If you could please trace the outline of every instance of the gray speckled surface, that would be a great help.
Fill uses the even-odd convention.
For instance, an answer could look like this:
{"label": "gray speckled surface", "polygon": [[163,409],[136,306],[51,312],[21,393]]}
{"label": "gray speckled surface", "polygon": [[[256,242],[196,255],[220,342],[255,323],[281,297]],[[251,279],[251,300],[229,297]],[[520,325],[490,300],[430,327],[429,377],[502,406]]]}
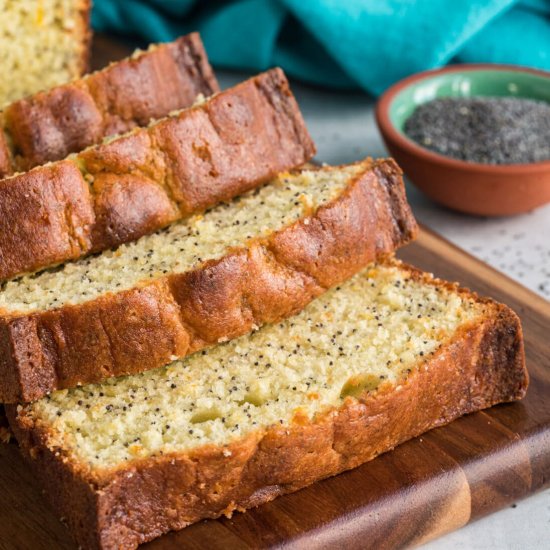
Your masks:
{"label": "gray speckled surface", "polygon": [[[408,196],[417,219],[438,232],[457,245],[541,295],[550,300],[550,204],[526,215],[510,218],[490,219],[465,216],[440,208],[426,198],[412,186],[408,184]],[[293,83],[292,87],[297,97],[308,126],[318,148],[317,159],[332,164],[351,162],[366,156],[387,156],[386,151],[377,130],[373,115],[373,101],[363,94],[323,91]],[[550,489],[520,503],[467,526],[425,546],[426,550],[535,550],[550,549]],[[246,75],[219,71],[218,75],[224,88],[243,79]]]}

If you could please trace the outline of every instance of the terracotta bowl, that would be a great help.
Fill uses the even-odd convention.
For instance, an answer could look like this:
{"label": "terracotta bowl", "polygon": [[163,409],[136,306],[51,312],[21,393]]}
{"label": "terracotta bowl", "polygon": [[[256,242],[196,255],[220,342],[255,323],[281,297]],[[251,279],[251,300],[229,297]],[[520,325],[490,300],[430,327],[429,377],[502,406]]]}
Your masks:
{"label": "terracotta bowl", "polygon": [[550,161],[527,164],[501,165],[490,165],[456,160],[425,149],[407,137],[403,132],[404,123],[418,105],[439,97],[504,96],[522,97],[550,101],[550,73],[520,67],[485,64],[475,65],[456,65],[437,70],[419,73],[401,81],[386,91],[380,99],[376,108],[377,123],[387,147],[413,183],[436,202],[456,210],[472,214],[491,216],[511,215],[526,212],[550,201]]}

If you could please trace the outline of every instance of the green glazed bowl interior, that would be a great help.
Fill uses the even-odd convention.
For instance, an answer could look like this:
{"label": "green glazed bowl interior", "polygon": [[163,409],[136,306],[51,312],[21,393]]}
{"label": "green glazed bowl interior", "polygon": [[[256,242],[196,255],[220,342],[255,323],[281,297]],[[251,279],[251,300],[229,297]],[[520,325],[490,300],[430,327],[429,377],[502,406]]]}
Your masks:
{"label": "green glazed bowl interior", "polygon": [[457,66],[457,72],[451,71],[417,81],[407,86],[395,96],[389,107],[389,118],[392,124],[401,134],[405,135],[403,130],[405,122],[418,106],[431,100],[444,97],[469,97],[473,96],[508,97],[519,97],[542,100],[550,103],[550,81],[548,77],[532,73],[505,69],[477,69],[473,68],[462,70]]}

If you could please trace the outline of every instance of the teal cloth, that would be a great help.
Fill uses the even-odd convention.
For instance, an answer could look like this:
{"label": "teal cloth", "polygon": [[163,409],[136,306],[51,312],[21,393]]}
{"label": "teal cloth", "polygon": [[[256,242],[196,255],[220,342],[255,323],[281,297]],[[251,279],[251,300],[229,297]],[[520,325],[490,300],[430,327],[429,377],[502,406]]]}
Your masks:
{"label": "teal cloth", "polygon": [[311,83],[336,88],[359,88],[376,95],[401,78],[419,71],[439,67],[451,62],[486,62],[519,64],[550,70],[550,0],[232,0],[95,0],[91,22],[96,30],[141,38],[149,42],[168,41],[193,30],[200,31],[211,62],[219,67],[260,71],[276,65],[283,67],[288,74]]}

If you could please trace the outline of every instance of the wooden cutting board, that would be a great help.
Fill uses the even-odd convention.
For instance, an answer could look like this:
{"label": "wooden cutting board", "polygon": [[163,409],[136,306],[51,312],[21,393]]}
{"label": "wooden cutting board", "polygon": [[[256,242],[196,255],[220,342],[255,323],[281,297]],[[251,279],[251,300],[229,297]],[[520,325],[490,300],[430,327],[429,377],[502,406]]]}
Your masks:
{"label": "wooden cutting board", "polygon": [[[143,547],[151,550],[192,549],[226,550],[276,547],[301,548],[389,549],[426,541],[458,528],[475,519],[495,511],[550,485],[550,303],[541,298],[424,228],[418,240],[399,254],[406,261],[510,305],[521,317],[525,334],[527,361],[531,381],[527,396],[519,403],[502,405],[464,417],[412,440],[360,467],[242,514],[235,514],[232,519],[206,521],[165,536]],[[15,444],[0,445],[0,548],[24,550],[75,549],[67,532],[43,499]]]}
{"label": "wooden cutting board", "polygon": [[[525,333],[527,361],[531,382],[526,398],[520,403],[499,406],[460,419],[445,427],[431,431],[358,468],[229,519],[203,522],[153,541],[144,547],[152,550],[187,549],[239,549],[277,547],[304,548],[386,549],[421,543],[458,528],[470,521],[497,510],[550,485],[550,304],[541,298],[423,228],[419,240],[399,253],[404,260],[446,279],[459,281],[463,285],[508,304],[520,315]],[[75,548],[66,530],[41,496],[41,491],[19,455],[16,445],[0,445],[0,550],[62,550]],[[95,41],[94,68],[127,54],[129,48],[105,39]]]}

